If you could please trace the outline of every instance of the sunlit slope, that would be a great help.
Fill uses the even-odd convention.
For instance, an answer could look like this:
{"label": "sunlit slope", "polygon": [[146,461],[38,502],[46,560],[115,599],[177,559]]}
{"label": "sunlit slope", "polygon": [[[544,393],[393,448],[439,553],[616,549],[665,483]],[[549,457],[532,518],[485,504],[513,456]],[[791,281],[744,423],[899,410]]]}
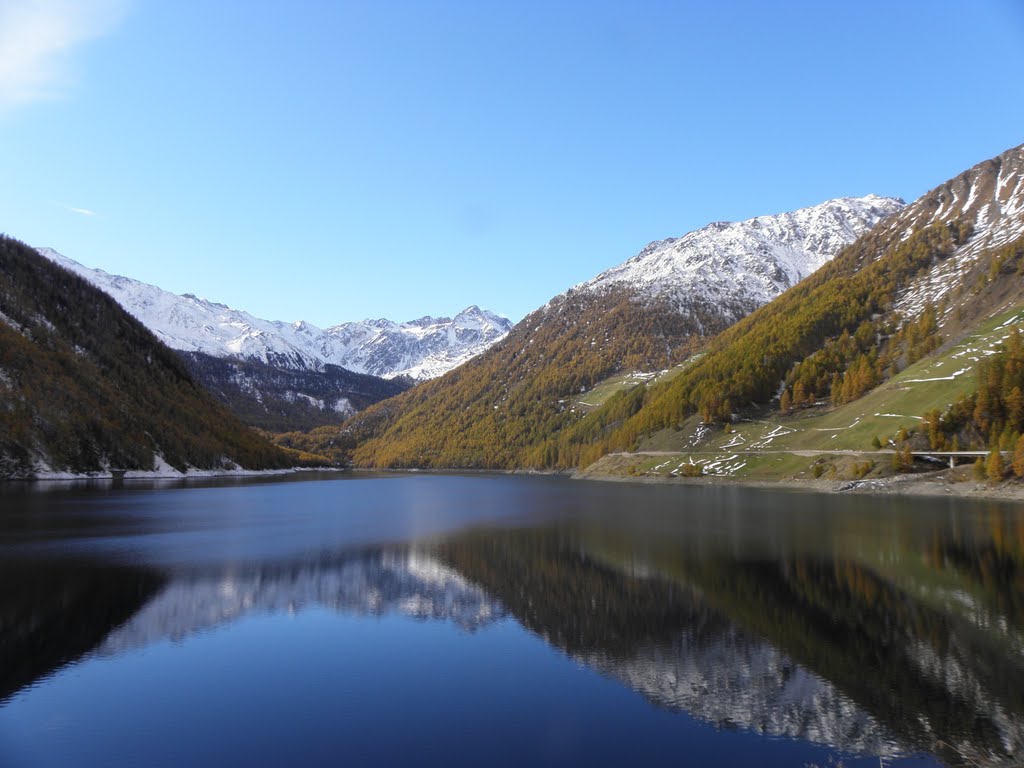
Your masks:
{"label": "sunlit slope", "polygon": [[660,303],[638,304],[627,294],[616,290],[597,297],[567,294],[528,316],[502,341],[478,357],[442,377],[421,384],[398,396],[371,407],[345,424],[345,438],[359,443],[353,454],[354,463],[361,466],[502,468],[522,466],[534,448],[578,418],[575,401],[597,384],[619,371],[655,369],[689,354],[701,338],[693,336],[693,327]]}
{"label": "sunlit slope", "polygon": [[685,362],[670,369],[650,372],[634,372],[614,375],[600,382],[590,390],[580,395],[573,403],[573,407],[581,413],[586,414],[602,406],[613,397],[626,395],[640,388],[646,388],[656,383],[668,381],[678,375],[695,360],[700,358],[698,353]]}
{"label": "sunlit slope", "polygon": [[773,412],[761,418],[739,421],[727,435],[721,429],[700,431],[698,425],[691,425],[689,430],[670,430],[644,443],[640,449],[713,451],[722,450],[843,450],[872,451],[874,437],[883,444],[901,428],[912,430],[919,425],[922,415],[933,409],[943,411],[959,397],[975,388],[977,362],[994,352],[1008,337],[1010,328],[1024,327],[1024,305],[991,317],[957,344],[917,362],[861,398],[834,409],[817,408],[789,416]]}
{"label": "sunlit slope", "polygon": [[[1014,306],[1022,300],[1021,263],[1024,253],[1024,147],[1017,147],[942,184],[860,239],[814,275],[719,335],[700,359],[674,379],[628,397],[613,398],[586,418],[584,435],[579,427],[558,437],[556,451],[568,454],[574,442],[584,444],[581,465],[610,452],[635,449],[660,431],[681,429],[695,413],[706,423],[727,423],[739,415],[778,406],[781,394],[800,390],[799,412],[809,403],[853,404],[852,408],[830,415],[820,429],[832,430],[812,437],[808,448],[839,440],[838,427],[850,427],[860,414],[920,412],[947,404],[966,372],[953,377],[950,391],[910,385],[898,398],[900,384],[926,384],[909,380],[952,376],[959,358],[936,358],[929,367],[902,373],[872,400],[860,402],[862,395],[951,339],[965,338],[997,308]],[[851,442],[871,436],[867,425],[847,436]]]}
{"label": "sunlit slope", "polygon": [[836,463],[832,453],[858,452],[842,462],[840,476],[847,476],[855,470],[855,465],[873,461],[885,470],[890,461],[877,451],[888,449],[901,429],[912,431],[921,424],[923,414],[937,408],[941,413],[960,396],[975,389],[978,363],[999,350],[1014,328],[1024,329],[1024,302],[1012,309],[997,312],[984,320],[957,342],[948,345],[914,364],[859,399],[836,408],[822,405],[786,415],[771,409],[724,426],[706,425],[697,414],[687,419],[679,428],[664,429],[644,438],[628,455],[609,454],[587,469],[591,474],[686,476],[686,468],[699,466],[702,474],[757,480],[810,476],[819,453],[829,456],[829,469]]}
{"label": "sunlit slope", "polygon": [[518,324],[504,341],[455,371],[356,416],[345,425],[345,433],[333,439],[356,442],[353,461],[362,466],[503,468],[569,466],[579,462],[579,443],[554,451],[550,441],[615,390],[628,390],[639,381],[613,382],[593,400],[580,397],[611,376],[668,369],[702,348],[707,339],[803,278],[863,232],[903,207],[902,201],[872,196],[835,200],[797,211],[738,222],[715,222],[682,237],[653,242],[628,261],[556,297]]}

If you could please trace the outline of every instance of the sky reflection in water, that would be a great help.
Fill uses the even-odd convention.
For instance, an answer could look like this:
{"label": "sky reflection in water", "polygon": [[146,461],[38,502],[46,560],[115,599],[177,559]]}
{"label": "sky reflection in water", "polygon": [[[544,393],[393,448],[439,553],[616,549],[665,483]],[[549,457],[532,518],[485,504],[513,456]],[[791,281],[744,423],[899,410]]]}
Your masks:
{"label": "sky reflection in water", "polygon": [[736,488],[691,488],[577,483],[555,478],[420,475],[160,489],[64,490],[43,494],[6,491],[0,532],[2,657],[0,667],[0,762],[4,765],[332,765],[340,761],[397,764],[565,764],[822,765],[841,756],[846,765],[929,765],[970,760],[990,766],[1010,761],[1024,744],[1023,514],[1012,506],[763,492]]}

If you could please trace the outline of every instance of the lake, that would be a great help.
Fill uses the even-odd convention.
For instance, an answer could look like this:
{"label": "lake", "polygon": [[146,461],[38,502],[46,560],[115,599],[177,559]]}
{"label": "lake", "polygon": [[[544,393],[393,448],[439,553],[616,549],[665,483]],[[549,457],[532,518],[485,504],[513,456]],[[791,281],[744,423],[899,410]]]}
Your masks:
{"label": "lake", "polygon": [[303,475],[286,479],[155,484],[6,486],[0,490],[0,759],[3,768],[91,766],[579,765],[864,766],[1000,765],[1013,763],[1024,748],[1024,509],[1019,505],[964,500],[805,494],[721,486],[665,486],[580,482],[555,477],[412,475]]}

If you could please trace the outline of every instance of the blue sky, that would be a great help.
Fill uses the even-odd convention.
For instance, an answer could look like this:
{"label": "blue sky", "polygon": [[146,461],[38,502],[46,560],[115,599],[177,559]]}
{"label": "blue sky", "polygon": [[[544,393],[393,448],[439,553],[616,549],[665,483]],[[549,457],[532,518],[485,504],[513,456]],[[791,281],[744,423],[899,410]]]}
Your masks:
{"label": "blue sky", "polygon": [[217,3],[195,0],[0,0],[0,230],[35,245],[48,245],[85,264],[230,304],[266,318],[329,324],[371,316],[398,319],[453,313],[473,302],[518,319],[558,292],[630,257],[651,240],[682,234],[714,220],[737,220],[869,192],[912,198],[983,159],[1024,141],[1024,4],[1015,0],[807,2],[494,2],[489,1]]}

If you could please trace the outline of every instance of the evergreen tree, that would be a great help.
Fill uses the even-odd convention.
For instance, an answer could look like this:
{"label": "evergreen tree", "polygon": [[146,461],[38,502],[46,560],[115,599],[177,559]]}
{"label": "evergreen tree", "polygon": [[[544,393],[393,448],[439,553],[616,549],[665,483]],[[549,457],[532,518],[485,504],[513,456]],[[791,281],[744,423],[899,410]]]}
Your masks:
{"label": "evergreen tree", "polygon": [[1024,434],[1017,441],[1014,451],[1012,466],[1014,474],[1018,477],[1024,477]]}
{"label": "evergreen tree", "polygon": [[993,482],[998,482],[1002,480],[1004,472],[1002,456],[999,450],[992,450],[989,455],[986,467],[986,473],[989,480]]}
{"label": "evergreen tree", "polygon": [[780,400],[780,410],[782,414],[787,415],[791,413],[792,407],[792,399],[788,389],[783,391]]}
{"label": "evergreen tree", "polygon": [[980,481],[985,479],[986,475],[986,462],[980,457],[978,457],[973,464],[973,472],[975,479]]}

